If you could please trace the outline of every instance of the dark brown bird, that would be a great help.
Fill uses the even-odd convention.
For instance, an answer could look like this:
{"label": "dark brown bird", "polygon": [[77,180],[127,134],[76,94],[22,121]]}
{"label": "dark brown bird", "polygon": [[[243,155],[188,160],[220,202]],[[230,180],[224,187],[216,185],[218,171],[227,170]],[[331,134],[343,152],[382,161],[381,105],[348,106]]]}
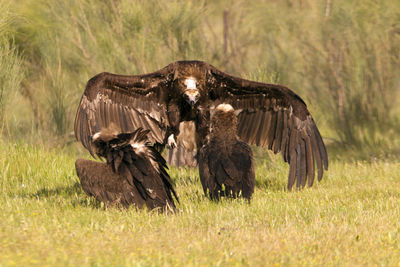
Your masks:
{"label": "dark brown bird", "polygon": [[203,188],[205,194],[210,196],[211,199],[218,199],[222,196],[236,197],[241,196],[250,200],[254,191],[255,181],[253,154],[251,149],[248,144],[240,140],[237,135],[237,118],[231,105],[227,104],[219,104],[212,117],[210,134],[208,135],[207,140],[201,149],[199,155],[199,170],[200,178]]}
{"label": "dark brown bird", "polygon": [[149,137],[151,142],[176,147],[176,138],[179,134],[180,123],[184,121],[194,121],[196,130],[196,148],[201,148],[209,131],[210,119],[210,111],[220,103],[229,103],[238,114],[238,137],[247,143],[267,147],[275,153],[281,152],[284,160],[290,164],[288,183],[289,190],[295,183],[298,188],[313,184],[316,164],[318,181],[322,178],[324,168],[328,169],[328,157],[322,138],[304,101],[296,94],[285,86],[251,81],[229,75],[202,61],[177,61],[153,73],[132,76],[107,73],[98,74],[89,80],[78,108],[75,123],[75,136],[93,154],[90,138],[101,129],[113,123],[119,126],[124,133],[131,132],[140,127],[150,130]]}
{"label": "dark brown bird", "polygon": [[93,135],[92,141],[92,147],[97,155],[102,158],[106,159],[107,163],[96,162],[84,159],[78,159],[75,164],[77,173],[83,189],[89,196],[93,196],[98,200],[110,205],[115,205],[124,207],[128,207],[132,204],[140,208],[144,206],[151,210],[157,208],[164,210],[175,210],[175,205],[172,195],[178,200],[175,190],[166,169],[166,162],[159,152],[150,145],[147,138],[148,130],[143,130],[140,128],[131,133],[124,133],[120,134],[112,124],[111,127],[102,129],[101,131]]}

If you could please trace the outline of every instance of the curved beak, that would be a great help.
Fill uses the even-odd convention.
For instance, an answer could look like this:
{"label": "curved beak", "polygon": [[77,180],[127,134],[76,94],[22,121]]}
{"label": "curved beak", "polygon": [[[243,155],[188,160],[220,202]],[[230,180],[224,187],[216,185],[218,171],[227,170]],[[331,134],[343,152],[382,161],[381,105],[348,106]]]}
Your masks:
{"label": "curved beak", "polygon": [[200,94],[198,90],[196,89],[189,89],[184,92],[184,98],[187,103],[193,107],[198,101],[200,97]]}

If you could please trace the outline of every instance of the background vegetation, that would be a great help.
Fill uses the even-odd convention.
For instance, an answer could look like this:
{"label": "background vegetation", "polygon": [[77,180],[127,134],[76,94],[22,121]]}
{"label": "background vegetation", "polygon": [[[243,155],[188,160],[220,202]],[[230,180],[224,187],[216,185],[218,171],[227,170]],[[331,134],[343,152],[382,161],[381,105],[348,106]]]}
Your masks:
{"label": "background vegetation", "polygon": [[102,71],[130,74],[150,72],[177,60],[188,59],[197,59],[209,62],[221,69],[234,74],[259,80],[284,84],[293,89],[306,100],[324,136],[337,144],[341,144],[376,155],[389,153],[396,148],[399,125],[400,51],[400,5],[398,1],[370,0],[363,1],[327,0],[314,1],[298,0],[276,1],[167,1],[136,1],[120,0],[108,1],[86,0],[53,1],[43,0],[15,0],[10,2],[2,0],[2,16],[0,29],[2,50],[1,64],[6,66],[1,79],[1,110],[7,109],[8,116],[2,116],[3,134],[17,139],[56,140],[56,144],[72,142],[72,124],[77,105],[87,80]]}
{"label": "background vegetation", "polygon": [[[197,1],[125,0],[104,1],[94,0],[0,0],[0,130],[3,140],[0,145],[0,265],[25,264],[91,264],[143,265],[162,264],[199,264],[336,265],[394,265],[400,262],[399,181],[400,124],[400,2],[395,0],[316,0]],[[278,158],[257,148],[257,186],[253,201],[250,205],[238,200],[213,203],[203,197],[197,172],[189,169],[171,170],[181,201],[179,214],[172,216],[160,215],[145,211],[106,209],[82,192],[74,171],[73,163],[77,155],[88,155],[74,140],[72,125],[77,106],[87,80],[101,71],[129,74],[145,73],[161,68],[174,61],[185,59],[204,60],[227,72],[254,80],[284,84],[299,94],[306,102],[328,146],[330,168],[321,183],[303,191],[288,193],[285,188],[288,167]]]}

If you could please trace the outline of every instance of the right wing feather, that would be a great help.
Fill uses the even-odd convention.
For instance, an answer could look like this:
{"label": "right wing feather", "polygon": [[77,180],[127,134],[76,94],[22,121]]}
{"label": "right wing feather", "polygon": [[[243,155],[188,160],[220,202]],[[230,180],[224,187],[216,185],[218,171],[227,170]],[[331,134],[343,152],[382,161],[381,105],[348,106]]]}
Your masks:
{"label": "right wing feather", "polygon": [[102,73],[95,76],[89,80],[80,102],[75,119],[74,129],[76,138],[93,154],[91,139],[94,134],[104,128],[108,128],[112,122],[118,127],[121,133],[131,132],[139,128],[151,131],[148,136],[151,142],[164,143],[166,131],[169,126],[167,112],[167,104],[170,85],[172,78],[171,65],[168,66],[158,71],[149,74],[132,76],[107,73]]}

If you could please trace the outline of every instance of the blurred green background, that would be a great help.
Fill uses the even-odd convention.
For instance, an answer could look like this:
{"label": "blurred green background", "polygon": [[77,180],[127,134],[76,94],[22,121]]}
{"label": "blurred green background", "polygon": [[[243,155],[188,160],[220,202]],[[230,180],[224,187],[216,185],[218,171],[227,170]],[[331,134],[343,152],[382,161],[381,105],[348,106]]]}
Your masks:
{"label": "blurred green background", "polygon": [[78,103],[89,78],[102,71],[124,74],[138,74],[157,70],[176,60],[193,59],[206,61],[226,72],[254,80],[284,84],[300,95],[306,102],[330,150],[336,156],[353,156],[366,159],[380,157],[395,156],[400,153],[399,131],[400,49],[400,0],[374,0],[352,1],[344,0],[192,1],[64,0],[0,0],[0,129],[4,139],[81,149],[74,141],[73,122]]}

